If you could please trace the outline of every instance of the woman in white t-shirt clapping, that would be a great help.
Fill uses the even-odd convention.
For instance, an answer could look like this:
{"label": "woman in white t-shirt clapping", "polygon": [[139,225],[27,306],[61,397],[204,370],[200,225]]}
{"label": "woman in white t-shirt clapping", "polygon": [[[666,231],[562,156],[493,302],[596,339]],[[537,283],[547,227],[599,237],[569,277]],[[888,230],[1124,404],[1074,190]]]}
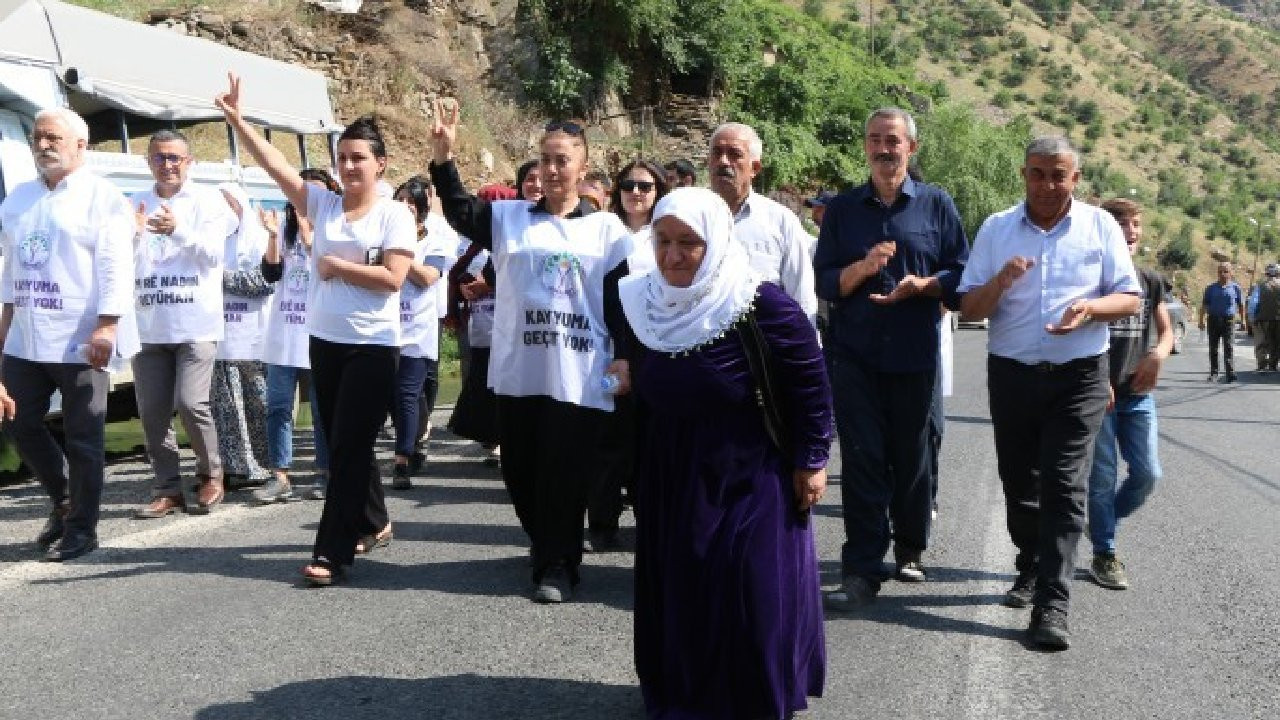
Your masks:
{"label": "woman in white t-shirt clapping", "polygon": [[[293,419],[295,400],[300,382],[305,376],[312,421],[314,452],[313,483],[304,496],[315,501],[324,499],[328,475],[328,448],[319,417],[319,404],[315,399],[315,383],[310,380],[309,335],[307,328],[307,300],[312,282],[311,266],[312,228],[291,203],[286,205],[283,224],[274,212],[262,214],[271,239],[260,263],[263,278],[277,285],[268,313],[266,333],[271,342],[263,342],[262,359],[266,365],[267,409],[266,417],[268,464],[273,477],[252,495],[261,504],[290,501],[295,498],[289,474],[293,458]],[[332,192],[341,192],[341,188],[327,170],[308,167],[299,173],[305,181]]]}
{"label": "woman in white t-shirt clapping", "polygon": [[322,423],[329,446],[329,485],[310,563],[303,568],[304,578],[313,585],[328,585],[341,580],[360,545],[365,552],[390,541],[391,530],[374,453],[376,438],[391,406],[400,344],[399,292],[410,267],[417,242],[414,218],[402,204],[379,196],[376,188],[388,162],[382,135],[373,121],[365,117],[349,124],[337,143],[337,167],[345,192],[341,195],[308,184],[272,145],[248,124],[240,112],[240,80],[232,74],[229,91],[214,100],[246,148],[315,230],[310,270],[316,275],[307,300],[310,361]]}
{"label": "woman in white t-shirt clapping", "polygon": [[589,162],[584,128],[573,122],[552,123],[545,128],[540,143],[539,170],[544,196],[536,203],[519,200],[485,202],[465,191],[452,158],[460,114],[455,101],[436,101],[431,178],[453,229],[491,252],[496,275],[496,295],[489,379],[498,399],[503,478],[518,517],[531,542],[535,602],[558,603],[569,599],[578,580],[583,548],[583,523],[589,489],[600,472],[600,434],[613,407],[613,394],[629,388],[624,362],[613,362],[613,328],[625,333],[625,320],[616,301],[607,312],[606,294],[616,295],[617,280],[625,273],[630,244],[627,228],[612,213],[593,213],[576,192]]}

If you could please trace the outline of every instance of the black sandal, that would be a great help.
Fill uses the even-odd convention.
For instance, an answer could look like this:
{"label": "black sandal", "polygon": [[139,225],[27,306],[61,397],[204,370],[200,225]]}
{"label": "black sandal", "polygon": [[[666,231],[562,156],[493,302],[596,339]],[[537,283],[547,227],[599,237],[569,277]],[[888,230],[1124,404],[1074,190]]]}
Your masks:
{"label": "black sandal", "polygon": [[[302,573],[306,581],[313,587],[326,587],[345,580],[345,572],[341,566],[331,562],[324,558],[314,558],[311,562],[303,568]],[[323,574],[314,570],[324,570]]]}

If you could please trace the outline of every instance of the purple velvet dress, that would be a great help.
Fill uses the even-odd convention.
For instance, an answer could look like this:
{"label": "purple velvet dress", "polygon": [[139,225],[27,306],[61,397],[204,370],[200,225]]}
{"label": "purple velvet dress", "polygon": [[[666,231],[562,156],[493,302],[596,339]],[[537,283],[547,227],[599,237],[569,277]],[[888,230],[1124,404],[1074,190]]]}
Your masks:
{"label": "purple velvet dress", "polygon": [[637,534],[634,629],[636,664],[648,717],[659,720],[781,718],[807,707],[806,696],[821,696],[825,674],[825,650],[819,574],[811,525],[796,510],[792,468],[825,468],[833,426],[829,386],[816,333],[798,305],[773,284],[762,284],[756,303],[756,319],[770,346],[786,407],[784,416],[795,440],[794,457],[783,458],[767,436],[741,340],[736,331],[687,355],[677,357],[642,349],[631,365],[638,404],[639,437],[636,500]]}

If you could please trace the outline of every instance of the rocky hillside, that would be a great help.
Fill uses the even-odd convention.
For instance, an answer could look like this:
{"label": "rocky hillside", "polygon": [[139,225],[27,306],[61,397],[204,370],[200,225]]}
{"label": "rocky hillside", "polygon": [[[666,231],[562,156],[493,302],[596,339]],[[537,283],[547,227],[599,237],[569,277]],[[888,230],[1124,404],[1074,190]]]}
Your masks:
{"label": "rocky hillside", "polygon": [[[589,111],[597,164],[609,169],[636,155],[700,158],[709,128],[730,112],[745,112],[794,93],[796,118],[811,118],[831,102],[802,82],[832,62],[802,56],[817,47],[837,62],[841,54],[859,64],[886,67],[875,94],[906,97],[923,112],[940,97],[968,104],[996,125],[1026,115],[1035,131],[1066,131],[1085,149],[1088,195],[1135,194],[1152,209],[1152,256],[1181,240],[1198,256],[1197,273],[1207,268],[1212,250],[1250,262],[1260,236],[1266,260],[1275,253],[1280,224],[1280,37],[1267,25],[1277,18],[1277,2],[1186,0],[1001,0],[848,2],[844,0],[722,0],[738,9],[737,23],[759,23],[751,32],[759,98],[734,97],[722,78],[717,92],[731,94],[724,105],[632,67],[630,88],[594,99]],[[458,95],[464,105],[463,165],[472,182],[511,178],[515,166],[531,155],[545,113],[529,102],[524,81],[547,54],[521,36],[517,0],[371,0],[356,15],[333,15],[296,0],[209,0],[198,9],[156,10],[132,0],[82,0],[89,5],[321,70],[329,76],[340,121],[375,111],[391,137],[393,181],[420,171],[426,162],[430,100],[438,94]],[[807,136],[789,136],[782,125],[767,142],[794,150],[774,162],[826,153]],[[856,118],[841,123],[819,122],[819,140],[856,145]],[[821,21],[777,14],[767,7],[789,6]],[[838,166],[840,176],[855,181],[861,170],[847,163]],[[655,8],[667,0],[634,0],[633,5]],[[1273,226],[1259,236],[1249,217]],[[931,88],[920,101],[912,88]],[[800,29],[806,45],[787,35]]]}

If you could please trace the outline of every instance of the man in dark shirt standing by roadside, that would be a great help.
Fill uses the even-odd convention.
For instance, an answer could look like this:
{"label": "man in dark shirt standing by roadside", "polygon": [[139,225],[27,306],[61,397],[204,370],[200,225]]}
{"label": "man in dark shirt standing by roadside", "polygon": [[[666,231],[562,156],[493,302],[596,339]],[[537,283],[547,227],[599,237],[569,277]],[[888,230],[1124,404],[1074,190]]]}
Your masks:
{"label": "man in dark shirt standing by roadside", "polygon": [[926,578],[920,559],[927,545],[932,505],[927,427],[937,369],[941,298],[953,298],[969,253],[963,227],[952,199],[943,190],[908,178],[908,163],[918,147],[915,122],[909,113],[895,107],[874,111],[866,125],[865,148],[871,169],[871,180],[828,201],[814,260],[818,296],[832,303],[826,350],[842,456],[842,494],[846,540],[842,549],[842,587],[826,596],[832,609],[849,610],[872,602],[880,588],[882,562],[892,538],[899,580],[919,582]]}
{"label": "man in dark shirt standing by roadside", "polygon": [[[1089,572],[1096,583],[1107,588],[1121,590],[1130,587],[1125,565],[1117,558],[1115,537],[1119,521],[1129,516],[1143,504],[1162,474],[1157,452],[1158,432],[1154,391],[1162,364],[1174,347],[1172,325],[1164,300],[1167,285],[1163,276],[1151,269],[1141,268],[1136,270],[1144,295],[1140,313],[1110,322],[1110,381],[1115,400],[1103,419],[1096,441],[1088,492],[1089,533],[1094,553]],[[1131,255],[1136,253],[1143,231],[1141,206],[1127,198],[1116,198],[1101,205],[1119,222]],[[1122,484],[1118,482],[1120,456],[1128,466],[1128,475]],[[1158,339],[1153,347],[1151,341],[1153,327]]]}
{"label": "man in dark shirt standing by roadside", "polygon": [[1234,330],[1237,308],[1241,318],[1245,317],[1243,294],[1239,285],[1232,280],[1232,265],[1226,261],[1218,265],[1218,281],[1206,287],[1199,312],[1198,327],[1202,330],[1206,329],[1206,314],[1210,353],[1210,382],[1216,382],[1218,375],[1218,346],[1220,341],[1223,346],[1223,362],[1226,374],[1225,381],[1230,383],[1235,381],[1233,352]]}

